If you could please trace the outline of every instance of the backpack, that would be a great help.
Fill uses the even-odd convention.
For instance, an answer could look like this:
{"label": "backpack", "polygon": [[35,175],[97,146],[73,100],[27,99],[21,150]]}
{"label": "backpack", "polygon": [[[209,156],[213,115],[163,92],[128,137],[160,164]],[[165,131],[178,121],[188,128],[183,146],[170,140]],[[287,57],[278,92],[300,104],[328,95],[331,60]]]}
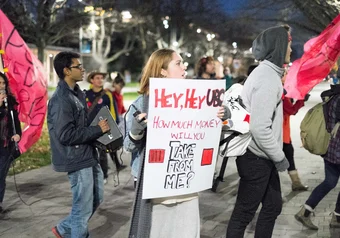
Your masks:
{"label": "backpack", "polygon": [[328,104],[333,96],[329,97],[322,98],[324,101],[319,103],[313,107],[307,112],[300,125],[300,135],[303,147],[311,153],[317,155],[323,155],[327,153],[329,142],[332,137],[334,138],[336,134],[340,124],[340,122],[337,122],[333,129],[329,132],[326,127],[326,120],[328,120]]}
{"label": "backpack", "polygon": [[220,150],[219,154],[223,157],[228,157],[239,156],[243,155],[246,151],[249,144],[251,140],[251,135],[249,131],[249,127],[250,113],[246,111],[243,104],[240,96],[243,88],[243,85],[236,83],[231,86],[225,93],[223,104],[229,108],[231,112],[231,118],[226,120],[223,124],[220,142]]}

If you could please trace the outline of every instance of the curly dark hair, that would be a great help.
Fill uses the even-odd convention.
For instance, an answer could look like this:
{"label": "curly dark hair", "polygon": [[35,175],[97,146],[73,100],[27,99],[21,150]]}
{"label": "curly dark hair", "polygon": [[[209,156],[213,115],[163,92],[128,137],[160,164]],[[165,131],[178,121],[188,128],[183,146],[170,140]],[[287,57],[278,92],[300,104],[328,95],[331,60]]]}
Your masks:
{"label": "curly dark hair", "polygon": [[206,65],[211,62],[214,62],[214,58],[210,56],[206,56],[208,57],[204,57],[199,60],[196,66],[196,76],[198,77],[202,77],[202,75],[206,70]]}

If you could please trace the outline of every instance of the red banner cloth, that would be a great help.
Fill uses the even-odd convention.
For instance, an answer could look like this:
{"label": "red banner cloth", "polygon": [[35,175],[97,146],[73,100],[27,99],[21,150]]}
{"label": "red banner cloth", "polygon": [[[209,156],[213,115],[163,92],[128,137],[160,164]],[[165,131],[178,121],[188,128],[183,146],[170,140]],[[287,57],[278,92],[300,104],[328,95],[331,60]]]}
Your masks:
{"label": "red banner cloth", "polygon": [[9,80],[10,87],[11,91],[15,96],[19,104],[19,120],[25,124],[19,146],[21,153],[27,151],[40,137],[47,108],[47,82],[42,63],[38,59],[31,51],[4,13],[0,9],[0,46],[4,69]]}
{"label": "red banner cloth", "polygon": [[306,42],[304,46],[304,53],[302,57],[294,62],[290,68],[285,82],[284,87],[287,91],[286,97],[297,99],[303,99],[306,94],[317,84],[323,80],[329,73],[340,55],[340,13],[327,27],[320,35]]}

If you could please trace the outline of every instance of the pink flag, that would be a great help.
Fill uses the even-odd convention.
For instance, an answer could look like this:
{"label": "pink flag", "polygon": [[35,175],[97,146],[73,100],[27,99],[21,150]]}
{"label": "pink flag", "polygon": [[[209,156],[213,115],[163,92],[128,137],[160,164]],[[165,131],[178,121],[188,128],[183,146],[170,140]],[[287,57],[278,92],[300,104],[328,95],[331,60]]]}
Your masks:
{"label": "pink flag", "polygon": [[11,91],[15,96],[19,104],[19,120],[25,124],[19,145],[20,151],[23,153],[35,143],[40,137],[46,113],[47,105],[47,85],[46,76],[44,73],[43,65],[31,51],[21,37],[4,13],[0,10],[0,51],[4,65],[4,71],[9,80]]}
{"label": "pink flag", "polygon": [[299,59],[293,62],[293,64],[290,68],[285,82],[284,87],[287,91],[286,97],[297,99],[303,99],[306,94],[317,84],[323,80],[329,73],[340,55],[340,13],[323,32],[319,36],[312,39],[305,43],[303,56]]}

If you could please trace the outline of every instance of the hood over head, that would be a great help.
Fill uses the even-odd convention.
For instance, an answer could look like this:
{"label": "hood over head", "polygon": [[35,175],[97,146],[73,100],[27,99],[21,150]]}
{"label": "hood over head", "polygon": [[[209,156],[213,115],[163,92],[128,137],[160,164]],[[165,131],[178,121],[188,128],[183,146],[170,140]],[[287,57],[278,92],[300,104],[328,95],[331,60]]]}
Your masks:
{"label": "hood over head", "polygon": [[275,27],[272,27],[265,30],[259,34],[253,42],[252,49],[253,54],[256,60],[260,61],[267,60],[280,67],[282,67],[285,62],[286,55],[288,43],[290,39],[290,34],[284,26],[279,26]]}

